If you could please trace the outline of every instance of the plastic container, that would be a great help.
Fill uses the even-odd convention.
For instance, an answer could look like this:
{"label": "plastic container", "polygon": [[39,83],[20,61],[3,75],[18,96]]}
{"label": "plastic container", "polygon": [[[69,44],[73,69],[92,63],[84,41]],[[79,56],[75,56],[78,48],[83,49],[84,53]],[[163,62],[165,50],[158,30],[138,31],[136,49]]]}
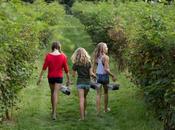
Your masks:
{"label": "plastic container", "polygon": [[101,84],[100,83],[92,82],[91,81],[90,86],[92,89],[97,89],[101,87]]}
{"label": "plastic container", "polygon": [[108,86],[108,90],[118,90],[120,85],[116,83],[111,83],[106,86]]}
{"label": "plastic container", "polygon": [[60,90],[61,90],[62,93],[66,95],[70,95],[71,92],[70,91],[69,87],[63,85]]}

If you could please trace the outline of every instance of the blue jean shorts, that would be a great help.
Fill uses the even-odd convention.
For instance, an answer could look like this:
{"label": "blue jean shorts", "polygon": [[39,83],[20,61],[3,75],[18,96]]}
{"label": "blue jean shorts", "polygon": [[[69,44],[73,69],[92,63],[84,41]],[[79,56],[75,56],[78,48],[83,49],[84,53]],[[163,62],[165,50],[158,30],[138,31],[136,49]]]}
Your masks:
{"label": "blue jean shorts", "polygon": [[109,75],[107,74],[97,74],[97,83],[99,83],[103,85],[109,84]]}
{"label": "blue jean shorts", "polygon": [[77,84],[77,89],[84,89],[88,90],[90,88],[90,84]]}

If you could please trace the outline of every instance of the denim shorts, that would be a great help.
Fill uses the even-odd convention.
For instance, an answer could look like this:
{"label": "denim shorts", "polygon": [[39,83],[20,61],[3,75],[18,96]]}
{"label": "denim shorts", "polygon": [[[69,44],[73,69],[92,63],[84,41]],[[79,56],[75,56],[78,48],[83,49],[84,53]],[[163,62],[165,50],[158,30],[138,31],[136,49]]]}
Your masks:
{"label": "denim shorts", "polygon": [[90,84],[77,84],[77,89],[84,89],[88,90],[90,88]]}
{"label": "denim shorts", "polygon": [[103,85],[109,84],[109,75],[107,74],[97,74],[97,83],[99,83]]}

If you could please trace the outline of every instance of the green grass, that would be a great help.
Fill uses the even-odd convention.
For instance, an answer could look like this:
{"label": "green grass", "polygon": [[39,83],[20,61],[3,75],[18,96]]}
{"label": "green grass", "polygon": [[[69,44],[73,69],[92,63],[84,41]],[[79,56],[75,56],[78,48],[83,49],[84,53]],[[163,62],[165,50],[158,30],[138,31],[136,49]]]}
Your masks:
{"label": "green grass", "polygon": [[[79,117],[79,102],[75,85],[72,85],[71,92],[72,92],[70,96],[66,96],[60,92],[59,95],[59,100],[57,112],[58,114],[58,118],[56,121],[52,121],[50,115],[51,110],[50,97],[50,92],[47,81],[46,73],[40,86],[36,86],[36,83],[43,60],[43,53],[41,53],[40,58],[37,63],[38,68],[35,72],[27,88],[23,89],[20,94],[21,101],[19,105],[20,109],[14,111],[13,116],[14,117],[13,122],[6,122],[0,126],[0,129],[5,130],[163,130],[162,124],[158,121],[157,121],[152,112],[147,110],[145,105],[139,93],[139,89],[135,87],[132,83],[128,81],[123,74],[118,74],[114,66],[115,64],[113,61],[112,67],[112,71],[115,72],[118,78],[118,82],[122,85],[119,91],[109,91],[109,105],[112,111],[108,113],[103,113],[103,109],[100,117],[96,116],[95,100],[96,92],[91,89],[88,95],[87,100],[88,100],[86,121],[78,121]],[[72,23],[70,27],[65,25],[66,26],[57,26],[54,32],[58,33],[62,33],[63,51],[67,54],[69,59],[70,69],[71,69],[70,57],[75,48],[81,46],[87,48],[88,52],[92,52],[93,48],[92,42],[90,38],[84,30],[84,28],[77,19],[70,17],[66,17],[68,25]],[[58,38],[56,34],[54,38]]]}

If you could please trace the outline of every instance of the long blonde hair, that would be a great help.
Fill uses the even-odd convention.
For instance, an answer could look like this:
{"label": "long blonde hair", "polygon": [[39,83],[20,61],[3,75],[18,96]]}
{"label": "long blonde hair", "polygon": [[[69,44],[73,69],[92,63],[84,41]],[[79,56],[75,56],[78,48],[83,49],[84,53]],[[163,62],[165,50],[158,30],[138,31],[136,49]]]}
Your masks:
{"label": "long blonde hair", "polygon": [[99,42],[101,43],[98,43],[94,51],[93,56],[93,64],[95,67],[97,60],[97,58],[103,54],[107,53],[106,52],[106,51],[105,47],[107,46],[107,44],[103,42]]}
{"label": "long blonde hair", "polygon": [[91,62],[90,56],[89,55],[87,51],[83,48],[79,48],[77,49],[76,49],[71,58],[73,64],[81,65],[85,65]]}

